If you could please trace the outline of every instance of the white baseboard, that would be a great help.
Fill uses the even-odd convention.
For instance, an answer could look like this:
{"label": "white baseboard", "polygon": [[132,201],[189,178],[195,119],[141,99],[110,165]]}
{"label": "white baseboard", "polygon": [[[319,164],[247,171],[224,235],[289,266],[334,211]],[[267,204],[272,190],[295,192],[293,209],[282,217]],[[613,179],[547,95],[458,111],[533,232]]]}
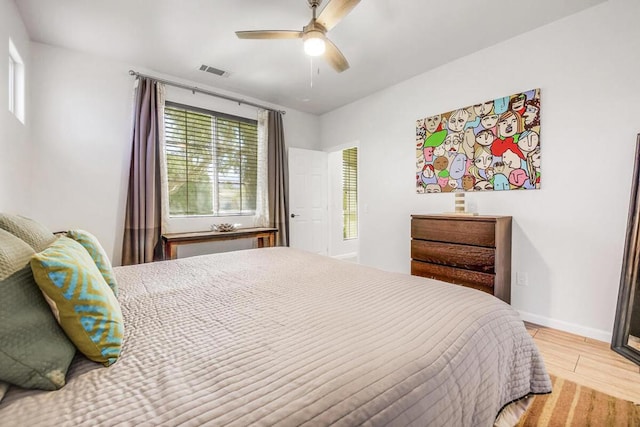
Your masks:
{"label": "white baseboard", "polygon": [[357,262],[358,258],[358,256],[357,252],[354,252],[350,253],[335,255],[331,256],[336,259],[344,260],[348,261]]}
{"label": "white baseboard", "polygon": [[612,332],[600,330],[579,325],[534,314],[518,310],[522,319],[525,321],[552,328],[575,334],[601,341],[607,342],[611,342],[612,336]]}

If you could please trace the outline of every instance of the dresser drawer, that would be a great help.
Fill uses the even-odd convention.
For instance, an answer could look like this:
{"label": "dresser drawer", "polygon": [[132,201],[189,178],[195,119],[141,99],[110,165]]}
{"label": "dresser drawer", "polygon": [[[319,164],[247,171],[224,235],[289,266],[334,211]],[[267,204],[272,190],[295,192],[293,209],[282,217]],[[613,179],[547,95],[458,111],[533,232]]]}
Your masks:
{"label": "dresser drawer", "polygon": [[496,216],[420,215],[411,215],[411,274],[435,279],[481,290],[510,303],[511,285],[511,242],[512,218],[508,216]]}
{"label": "dresser drawer", "polygon": [[481,289],[492,294],[495,281],[495,274],[484,273],[447,266],[412,260],[411,263],[411,274],[419,276],[431,278],[448,282]]}
{"label": "dresser drawer", "polygon": [[477,221],[479,220],[468,221],[463,219],[457,220],[446,220],[427,218],[412,218],[411,225],[411,236],[415,239],[420,239],[452,243],[465,244],[488,247],[496,247],[495,234],[495,221]]}
{"label": "dresser drawer", "polygon": [[418,260],[434,264],[445,265],[492,274],[495,273],[495,249],[485,247],[464,245],[414,239],[411,242],[411,259]]}

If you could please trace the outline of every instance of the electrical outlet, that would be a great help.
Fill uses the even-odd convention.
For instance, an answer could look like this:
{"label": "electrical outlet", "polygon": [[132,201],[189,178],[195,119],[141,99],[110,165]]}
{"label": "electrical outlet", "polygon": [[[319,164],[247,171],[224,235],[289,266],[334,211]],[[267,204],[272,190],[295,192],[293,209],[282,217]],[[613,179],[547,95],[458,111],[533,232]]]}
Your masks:
{"label": "electrical outlet", "polygon": [[525,272],[516,272],[516,284],[519,286],[528,286],[528,274]]}

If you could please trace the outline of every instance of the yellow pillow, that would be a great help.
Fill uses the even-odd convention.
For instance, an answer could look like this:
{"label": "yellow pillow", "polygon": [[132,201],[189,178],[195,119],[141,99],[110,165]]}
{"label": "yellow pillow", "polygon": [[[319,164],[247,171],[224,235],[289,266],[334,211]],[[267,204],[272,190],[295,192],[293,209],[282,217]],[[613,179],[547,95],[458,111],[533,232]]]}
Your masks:
{"label": "yellow pillow", "polygon": [[108,366],[115,362],[120,354],[124,329],[122,315],[117,299],[107,284],[90,255],[82,245],[72,239],[63,236],[51,244],[48,248],[32,257],[31,266],[36,282],[45,296],[58,322],[69,338],[82,353],[89,359]]}

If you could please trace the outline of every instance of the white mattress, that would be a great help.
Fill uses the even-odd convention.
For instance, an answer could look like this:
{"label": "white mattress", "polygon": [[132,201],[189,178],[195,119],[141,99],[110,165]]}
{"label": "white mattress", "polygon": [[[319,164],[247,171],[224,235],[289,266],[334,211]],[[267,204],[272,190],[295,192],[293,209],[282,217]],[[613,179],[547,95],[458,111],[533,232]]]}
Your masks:
{"label": "white mattress", "polygon": [[211,255],[116,269],[125,324],[125,339],[121,359],[108,369],[78,356],[70,371],[66,387],[55,392],[29,391],[11,387],[0,405],[0,426],[104,426],[213,425],[218,426],[275,425],[476,426],[491,425],[502,406],[529,393],[548,393],[552,387],[540,356],[517,313],[507,304],[483,292],[431,280],[379,270],[285,248],[270,248]]}

